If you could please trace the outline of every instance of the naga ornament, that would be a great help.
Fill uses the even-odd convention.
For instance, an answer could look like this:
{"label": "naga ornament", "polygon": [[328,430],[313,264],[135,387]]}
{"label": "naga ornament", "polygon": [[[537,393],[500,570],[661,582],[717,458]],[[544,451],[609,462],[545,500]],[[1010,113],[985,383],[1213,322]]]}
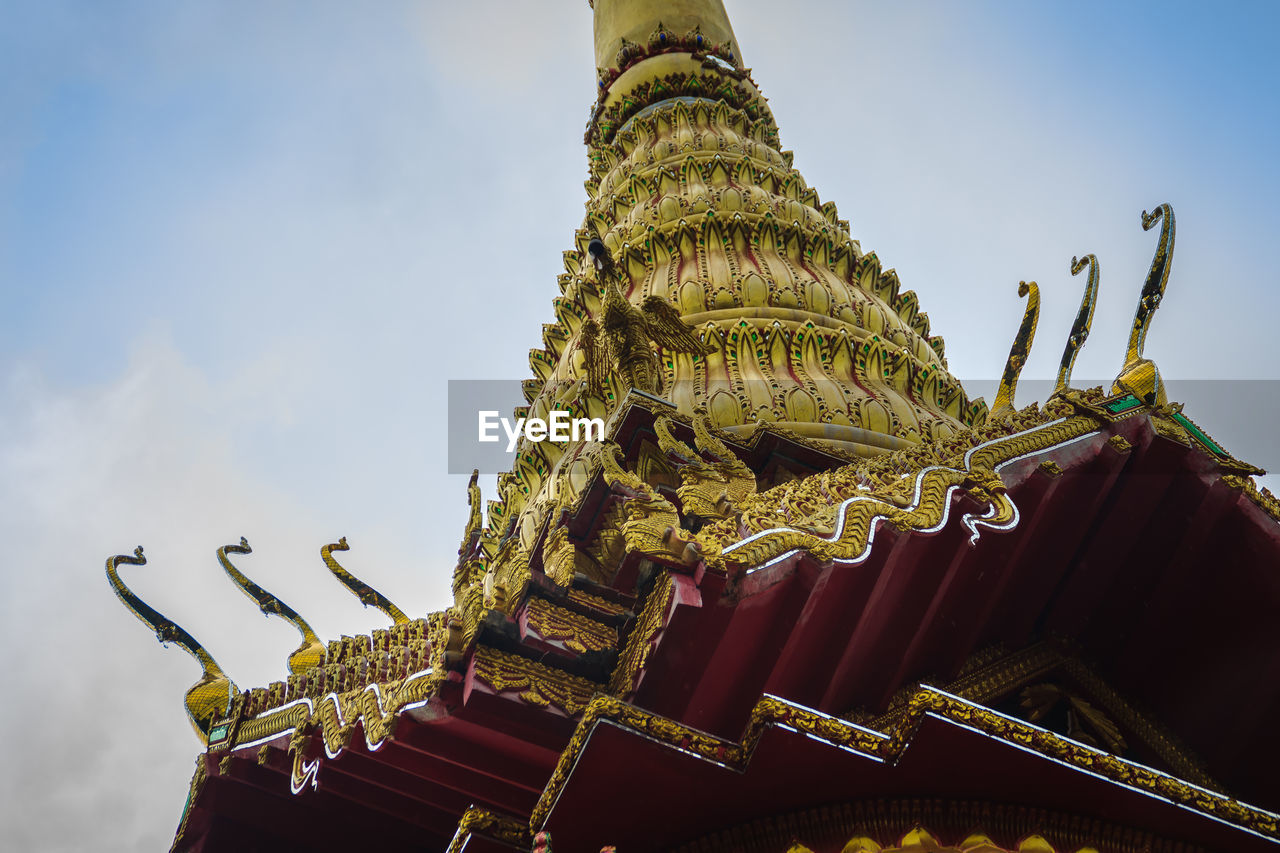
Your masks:
{"label": "naga ornament", "polygon": [[[356,596],[365,607],[372,606],[386,614],[396,624],[407,624],[410,620],[406,614],[381,593],[357,578],[338,563],[331,552],[335,550],[342,551],[349,550],[346,538],[342,537],[339,542],[326,545],[321,548],[321,556],[326,565],[336,578]],[[473,475],[473,486],[475,481],[475,475]]]}
{"label": "naga ornament", "polygon": [[1014,412],[1013,404],[1019,377],[1028,357],[1033,341],[1038,320],[1040,301],[1039,289],[1036,282],[1023,282],[1019,284],[1018,295],[1029,297],[1023,317],[1008,357],[1004,371],[991,412],[991,418],[1004,417]]}
{"label": "naga ornament", "polygon": [[162,644],[176,643],[200,663],[203,671],[202,677],[185,694],[184,702],[189,719],[197,732],[206,743],[214,723],[229,716],[233,702],[238,693],[237,687],[218,665],[211,655],[184,629],[149,606],[125,585],[118,573],[118,564],[147,565],[142,546],[138,546],[132,555],[115,555],[106,560],[106,573],[113,590],[127,608],[152,629]]}
{"label": "naga ornament", "polygon": [[1055,385],[1053,395],[1063,394],[1068,388],[1075,361],[1089,334],[1094,313],[1100,276],[1099,264],[1095,255],[1089,253],[1082,258],[1072,257],[1071,272],[1073,276],[1079,274],[1088,266],[1089,272],[1085,289],[1078,313],[1072,325],[1064,350]]}
{"label": "naga ornament", "polygon": [[303,674],[313,667],[324,665],[326,655],[324,645],[306,621],[292,608],[245,576],[230,561],[227,553],[250,554],[253,550],[242,536],[238,545],[227,545],[218,549],[217,557],[227,574],[240,589],[258,604],[260,610],[267,615],[275,615],[284,619],[298,629],[302,636],[302,643],[288,658],[288,664],[291,674]]}
{"label": "naga ornament", "polygon": [[[696,412],[692,422],[698,452],[676,438],[671,433],[671,420],[663,415],[653,422],[660,447],[668,456],[676,460],[681,481],[677,493],[683,513],[703,519],[724,519],[732,516],[744,499],[757,492],[754,472],[713,434],[703,412]],[[715,458],[713,462],[705,461],[703,454]]]}
{"label": "naga ornament", "polygon": [[1113,393],[1131,393],[1150,405],[1166,405],[1169,399],[1157,366],[1149,359],[1143,357],[1143,348],[1151,320],[1164,295],[1171,267],[1175,236],[1175,220],[1171,206],[1165,202],[1151,212],[1142,211],[1142,228],[1149,231],[1157,221],[1162,221],[1161,232],[1151,266],[1142,288],[1127,347],[1125,363],[1112,388]]}

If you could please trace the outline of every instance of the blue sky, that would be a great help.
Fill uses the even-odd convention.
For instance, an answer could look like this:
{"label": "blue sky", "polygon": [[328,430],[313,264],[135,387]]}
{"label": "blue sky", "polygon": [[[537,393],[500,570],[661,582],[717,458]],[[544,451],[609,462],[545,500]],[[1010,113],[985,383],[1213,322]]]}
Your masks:
{"label": "blue sky", "polygon": [[[11,694],[56,699],[51,709],[26,698],[0,707],[0,731],[37,746],[13,751],[0,780],[0,838],[7,849],[74,849],[131,850],[169,843],[197,747],[181,712],[181,695],[198,674],[179,650],[165,650],[111,598],[100,569],[105,556],[145,544],[153,562],[128,574],[138,592],[203,640],[242,687],[277,679],[296,641],[284,623],[264,621],[221,575],[212,552],[245,534],[256,548],[241,568],[301,611],[326,636],[365,631],[381,623],[323,573],[318,546],[348,535],[348,566],[413,614],[443,607],[465,508],[465,478],[446,477],[441,423],[448,378],[524,379],[585,199],[582,129],[594,91],[589,11],[583,3],[94,2],[10,2],[0,34],[0,409],[0,531],[8,545],[5,647],[28,650],[7,664]],[[850,221],[854,235],[918,293],[958,375],[975,381],[997,377],[1022,310],[1017,281],[1039,280],[1044,312],[1027,376],[1052,376],[1081,291],[1066,269],[1072,255],[1097,252],[1103,272],[1097,319],[1075,375],[1104,381],[1115,375],[1156,235],[1140,231],[1139,211],[1169,200],[1179,221],[1172,280],[1146,346],[1170,380],[1280,379],[1272,330],[1280,297],[1269,251],[1279,230],[1280,60],[1272,46],[1280,5],[1252,4],[797,2],[727,1],[739,42],[805,178]],[[1255,396],[1187,412],[1231,448],[1261,465],[1280,466]]]}

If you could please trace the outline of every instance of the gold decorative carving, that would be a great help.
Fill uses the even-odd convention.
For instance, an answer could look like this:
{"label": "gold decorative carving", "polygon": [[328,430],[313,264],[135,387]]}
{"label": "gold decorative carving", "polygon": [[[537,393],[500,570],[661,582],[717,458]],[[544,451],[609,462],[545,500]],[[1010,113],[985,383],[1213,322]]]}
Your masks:
{"label": "gold decorative carving", "polygon": [[[865,554],[875,522],[882,519],[900,529],[931,529],[945,519],[951,488],[963,487],[992,507],[980,520],[965,518],[976,535],[976,524],[998,528],[1011,523],[1017,514],[993,468],[1002,462],[1038,450],[1044,450],[1095,431],[1097,424],[1093,417],[1077,416],[988,442],[945,463],[927,466],[913,478],[893,477],[888,488],[877,492],[867,486],[869,471],[848,467],[770,490],[744,508],[736,526],[716,525],[697,534],[710,565],[753,567],[799,548],[822,560],[857,559]],[[743,537],[742,528],[756,535]]]}
{"label": "gold decorative carving", "polygon": [[474,657],[475,677],[499,693],[520,690],[519,697],[527,703],[541,707],[553,706],[572,716],[585,709],[599,687],[590,681],[524,658],[482,646],[477,648]]}
{"label": "gold decorative carving", "polygon": [[[969,400],[945,366],[942,341],[932,336],[918,300],[874,254],[863,254],[831,202],[822,202],[777,147],[776,128],[754,85],[736,70],[717,68],[652,78],[634,75],[603,101],[592,122],[587,217],[575,237],[553,306],[556,322],[544,328],[544,347],[530,355],[534,377],[525,387],[531,417],[555,407],[606,417],[617,408],[623,386],[658,390],[686,417],[702,408],[712,428],[740,431],[757,422],[838,459],[949,438],[986,417],[986,404]],[[499,478],[499,502],[490,505],[487,533],[497,542],[519,537],[530,552],[556,510],[580,499],[582,469],[560,463],[578,453],[525,442],[510,473]],[[643,494],[629,494],[624,535],[632,550],[671,566],[691,565],[699,558],[667,507]],[[754,478],[731,476],[724,484],[703,478],[679,502],[687,517],[731,520],[732,506],[754,490]],[[573,543],[605,566],[615,566],[616,532],[600,530],[600,541]],[[470,614],[465,587],[502,568],[475,556],[484,568],[460,571],[456,601]],[[506,585],[506,613],[522,601],[522,583]],[[652,469],[638,460],[632,470],[648,481]],[[732,465],[733,460],[711,451],[710,465]]]}
{"label": "gold decorative carving", "polygon": [[317,785],[320,760],[319,755],[314,755],[308,760],[307,756],[314,752],[313,736],[306,728],[301,727],[293,731],[288,742],[287,752],[291,757],[290,782],[292,793],[297,794],[302,792],[308,785],[314,789]]}
{"label": "gold decorative carving", "polygon": [[459,557],[464,557],[472,552],[483,529],[483,496],[478,484],[479,469],[473,469],[468,485],[468,495],[469,511],[468,520],[465,526],[461,544],[458,551]]}
{"label": "gold decorative carving", "polygon": [[[271,710],[245,721],[239,728],[229,749],[237,749],[293,732],[296,739],[319,728],[319,736],[332,756],[346,748],[357,723],[362,723],[367,744],[374,748],[393,734],[396,717],[408,706],[427,702],[437,694],[441,684],[447,679],[447,672],[426,669],[403,680],[370,685],[341,693],[330,693],[319,699],[302,698],[284,707]],[[295,765],[300,776],[305,776],[303,765],[295,755]]]}
{"label": "gold decorative carving", "polygon": [[617,631],[613,628],[566,609],[558,607],[543,599],[530,597],[527,606],[527,618],[529,627],[545,640],[562,640],[566,647],[580,654],[614,648],[617,644]]}
{"label": "gold decorative carving", "polygon": [[1123,454],[1131,452],[1133,448],[1132,444],[1123,436],[1119,435],[1112,435],[1106,442],[1117,452]]}
{"label": "gold decorative carving", "polygon": [[527,825],[523,821],[513,817],[498,814],[489,810],[472,806],[463,815],[459,822],[457,831],[445,853],[461,853],[471,835],[482,835],[521,848],[528,848],[532,842],[532,836]]}
{"label": "gold decorative carving", "polygon": [[543,569],[548,578],[563,587],[571,587],[576,569],[577,559],[577,549],[568,537],[567,527],[561,526],[554,529],[543,546]]}
{"label": "gold decorative carving", "polygon": [[923,685],[908,700],[904,716],[886,736],[771,696],[764,696],[755,708],[741,743],[726,741],[627,704],[614,697],[598,697],[590,702],[531,815],[530,826],[540,829],[563,788],[595,724],[604,719],[707,760],[741,772],[747,764],[765,727],[780,723],[831,744],[892,763],[902,755],[926,714],[939,716],[1045,756],[1224,821],[1280,840],[1280,817],[1167,775],[1119,758]]}
{"label": "gold decorative carving", "polygon": [[1054,460],[1044,460],[1037,468],[1048,476],[1054,478],[1060,477],[1063,473],[1063,469]]}
{"label": "gold decorative carving", "polygon": [[621,390],[632,388],[656,394],[663,390],[654,343],[671,353],[706,354],[714,348],[698,339],[667,300],[657,296],[648,296],[638,309],[621,294],[613,258],[600,238],[593,238],[588,247],[598,279],[605,289],[600,325],[593,319],[586,320],[577,344],[585,358],[589,394],[604,396],[604,380],[615,368],[622,379]]}
{"label": "gold decorative carving", "polygon": [[171,849],[176,851],[184,837],[193,809],[207,778],[207,760],[204,753],[196,756],[196,766],[189,787],[189,791]]}
{"label": "gold decorative carving", "polygon": [[712,457],[715,461],[708,462],[696,451],[674,438],[671,432],[671,419],[664,416],[655,420],[654,426],[659,438],[660,446],[669,454],[681,460],[678,468],[681,484],[677,492],[684,514],[706,519],[723,519],[732,515],[743,500],[756,492],[756,479],[754,473],[722,440],[715,436],[706,416],[700,411],[691,418],[696,442],[701,453]]}
{"label": "gold decorative carving", "polygon": [[1061,670],[1114,720],[1128,729],[1180,777],[1210,790],[1223,791],[1223,786],[1207,773],[1202,763],[1163,726],[1135,709],[1093,671],[1076,658],[1068,657],[1062,661]]}
{"label": "gold decorative carving", "polygon": [[996,802],[912,798],[908,799],[877,799],[830,805],[784,814],[771,815],[715,832],[674,849],[675,853],[778,853],[800,839],[817,847],[849,853],[1052,853],[1056,851],[1094,853],[1099,849],[1120,853],[1206,853],[1181,841],[1159,837],[1127,826],[1110,824],[1071,813]]}
{"label": "gold decorative carving", "polygon": [[[1212,790],[1223,791],[1221,784],[1207,774],[1201,763],[1161,725],[1132,707],[1114,690],[1078,659],[1067,655],[1050,642],[1040,642],[1019,651],[1008,653],[996,646],[974,654],[963,668],[961,676],[941,687],[944,692],[968,701],[989,706],[1012,694],[1020,688],[1048,678],[1067,681],[1083,693],[1110,718],[1130,732],[1183,779]],[[894,730],[905,712],[908,702],[921,685],[909,685],[897,692],[890,701],[888,710],[877,716],[853,713],[845,715],[850,721],[883,732]]]}
{"label": "gold decorative carving", "polygon": [[1082,697],[1053,683],[1042,683],[1025,687],[1021,693],[1021,706],[1026,710],[1029,721],[1037,722],[1052,712],[1055,707],[1064,702],[1069,706],[1067,712],[1067,736],[1089,745],[1104,748],[1113,753],[1123,753],[1128,746],[1116,725],[1102,712]]}
{"label": "gold decorative carving", "polygon": [[256,742],[268,737],[276,736],[295,729],[307,723],[311,716],[311,702],[303,700],[286,707],[272,710],[243,722],[235,739],[228,748],[233,749],[240,744]]}
{"label": "gold decorative carving", "polygon": [[631,692],[653,648],[653,641],[665,625],[667,614],[674,591],[674,586],[668,573],[662,572],[657,575],[635,625],[628,636],[623,650],[610,680],[609,692],[617,696],[625,696]]}
{"label": "gold decorative carving", "polygon": [[1224,475],[1222,481],[1232,488],[1242,491],[1246,497],[1275,520],[1280,522],[1280,500],[1267,488],[1259,489],[1252,476]]}
{"label": "gold decorative carving", "polygon": [[627,613],[628,609],[625,605],[575,589],[569,589],[567,598],[576,605],[596,610],[615,616]]}
{"label": "gold decorative carving", "polygon": [[[1053,646],[1046,642],[1041,642],[1010,654],[998,646],[976,652],[963,666],[961,675],[942,688],[947,692],[965,699],[987,705],[1034,679],[1043,677],[1060,665],[1063,659],[1062,654]],[[918,688],[918,683],[902,687],[891,699],[887,711],[876,716],[864,713],[852,713],[844,716],[852,722],[883,732],[891,730],[905,711],[908,701]]]}
{"label": "gold decorative carving", "polygon": [[928,688],[922,688],[910,700],[906,716],[891,737],[885,755],[898,755],[925,713],[938,714],[1039,753],[1134,788],[1156,794],[1175,803],[1280,839],[1280,826],[1275,815],[1253,808],[1223,795],[1210,792],[1176,778],[1077,743]]}
{"label": "gold decorative carving", "polygon": [[699,556],[698,546],[682,528],[675,507],[652,487],[627,469],[619,447],[609,442],[601,455],[604,475],[609,486],[623,498],[627,517],[622,526],[622,534],[628,549],[667,565],[687,566],[695,564]]}

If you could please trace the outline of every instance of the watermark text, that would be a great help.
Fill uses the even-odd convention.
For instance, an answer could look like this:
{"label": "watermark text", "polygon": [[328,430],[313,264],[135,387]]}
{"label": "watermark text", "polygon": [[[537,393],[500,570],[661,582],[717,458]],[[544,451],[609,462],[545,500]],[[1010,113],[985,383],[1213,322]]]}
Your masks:
{"label": "watermark text", "polygon": [[513,452],[522,436],[527,440],[533,442],[551,441],[555,443],[566,443],[570,441],[598,441],[603,439],[605,424],[602,418],[574,418],[570,412],[559,410],[550,411],[547,418],[518,418],[513,422],[495,410],[480,410],[478,414],[478,442],[500,442],[499,427],[507,439],[507,452]]}

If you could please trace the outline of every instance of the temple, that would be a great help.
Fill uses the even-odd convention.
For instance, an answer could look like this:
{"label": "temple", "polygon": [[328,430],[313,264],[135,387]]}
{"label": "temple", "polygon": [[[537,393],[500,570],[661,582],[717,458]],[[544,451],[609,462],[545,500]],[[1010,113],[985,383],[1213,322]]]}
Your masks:
{"label": "temple", "polygon": [[333,850],[698,852],[1095,851],[1102,853],[1280,850],[1280,503],[1251,479],[1262,471],[1235,458],[1170,400],[1143,343],[1171,273],[1176,221],[1167,203],[1146,211],[1132,238],[1154,241],[1154,259],[1138,298],[1126,359],[1109,388],[1073,389],[1070,369],[1089,332],[1101,269],[1094,255],[1070,260],[1084,296],[1047,402],[1016,406],[1017,379],[1034,337],[1040,290],[1023,282],[1027,307],[992,407],[967,397],[917,300],[795,171],[719,0],[594,0],[598,94],[587,125],[588,197],[525,388],[524,417],[559,411],[606,420],[604,440],[522,442],[487,505],[473,477],[449,610],[414,619],[341,567],[345,540],[321,548],[326,568],[364,602],[387,613],[388,628],[324,643],[296,612],[240,571],[248,541],[218,550],[224,571],[265,612],[291,621],[302,636],[286,681],[242,691],[192,636],[136,597],[120,575],[147,560],[142,549],[106,561],[112,587],[142,621],[195,656],[204,670],[185,703],[202,745],[174,851]]}

